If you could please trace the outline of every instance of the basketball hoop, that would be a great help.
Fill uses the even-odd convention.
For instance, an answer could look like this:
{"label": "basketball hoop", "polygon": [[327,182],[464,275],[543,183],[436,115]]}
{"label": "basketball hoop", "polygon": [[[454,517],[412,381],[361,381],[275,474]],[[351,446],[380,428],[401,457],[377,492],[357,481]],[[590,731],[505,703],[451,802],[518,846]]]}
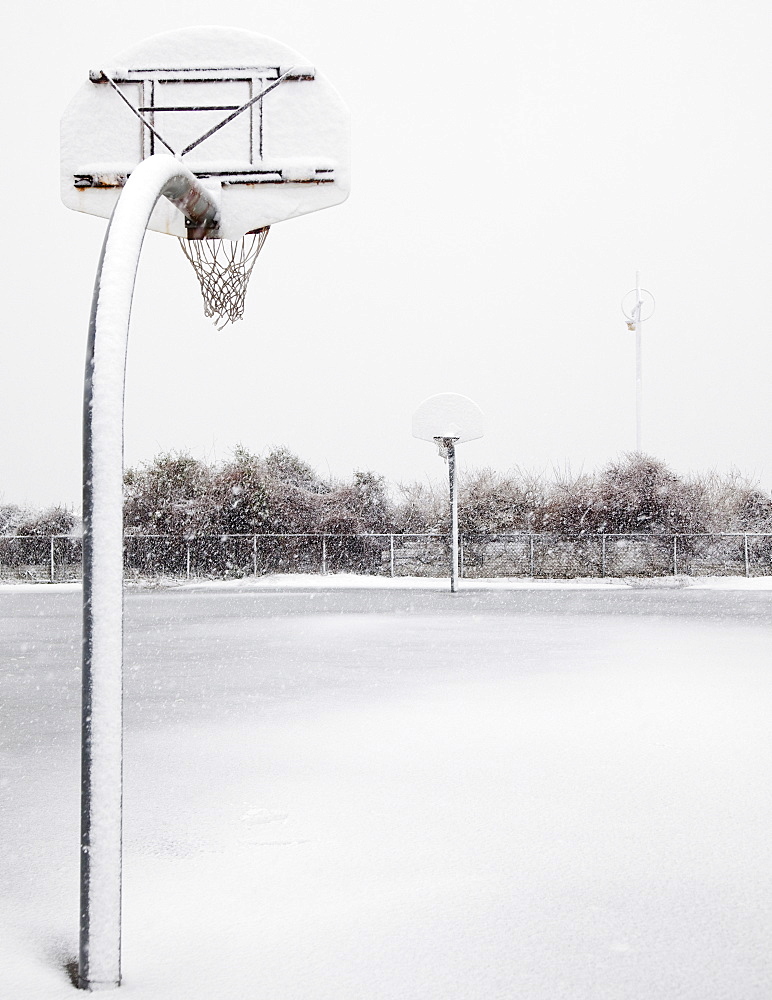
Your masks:
{"label": "basketball hoop", "polygon": [[342,203],[349,191],[349,114],[334,87],[299,54],[270,38],[237,28],[205,26],[165,32],[135,45],[91,70],[64,113],[61,125],[61,194],[66,207],[110,220],[97,272],[89,328],[83,414],[84,579],[80,889],[80,931],[77,986],[88,991],[113,989],[121,984],[122,774],[123,725],[121,707],[123,659],[120,636],[123,625],[122,509],[124,398],[129,321],[136,273],[146,229],[178,237],[200,283],[206,314],[218,328],[243,317],[246,288],[270,225]]}
{"label": "basketball hoop", "polygon": [[226,324],[243,319],[247,286],[256,260],[265,242],[270,227],[264,227],[246,235],[239,240],[205,239],[190,240],[179,237],[179,242],[185,255],[193,267],[199,282],[204,303],[204,314],[212,320],[218,330],[222,330]]}

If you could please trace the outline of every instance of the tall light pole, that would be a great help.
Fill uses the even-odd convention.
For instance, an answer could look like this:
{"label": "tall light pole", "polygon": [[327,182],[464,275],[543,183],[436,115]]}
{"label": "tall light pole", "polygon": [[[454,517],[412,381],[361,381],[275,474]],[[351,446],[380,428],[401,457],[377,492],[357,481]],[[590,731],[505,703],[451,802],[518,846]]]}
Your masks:
{"label": "tall light pole", "polygon": [[627,293],[622,300],[622,310],[627,322],[628,329],[635,332],[636,341],[635,345],[636,351],[636,453],[640,453],[642,448],[643,388],[641,324],[653,315],[655,304],[654,296],[645,289],[641,289],[639,272],[636,270],[636,287]]}

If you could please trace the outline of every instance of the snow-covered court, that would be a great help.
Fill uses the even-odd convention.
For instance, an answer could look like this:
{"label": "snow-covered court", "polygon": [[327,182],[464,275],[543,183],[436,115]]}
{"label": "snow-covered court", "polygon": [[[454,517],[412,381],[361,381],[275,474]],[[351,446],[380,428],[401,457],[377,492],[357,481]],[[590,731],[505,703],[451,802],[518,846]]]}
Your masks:
{"label": "snow-covered court", "polygon": [[[124,935],[122,996],[136,1000],[736,1000],[767,1000],[772,994],[772,724],[772,594],[767,590],[653,586],[469,587],[453,597],[441,584],[335,588],[321,580],[129,591],[126,606]],[[66,975],[77,949],[79,802],[79,592],[76,587],[2,588],[2,734],[0,994],[9,1000],[61,1000],[78,996]]]}

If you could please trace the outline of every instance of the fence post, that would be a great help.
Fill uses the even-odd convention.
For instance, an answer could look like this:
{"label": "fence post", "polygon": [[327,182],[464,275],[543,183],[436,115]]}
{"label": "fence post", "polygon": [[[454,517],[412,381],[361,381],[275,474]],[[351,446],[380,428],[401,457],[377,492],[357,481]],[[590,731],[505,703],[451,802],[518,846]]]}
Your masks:
{"label": "fence post", "polygon": [[533,535],[529,535],[530,551],[530,577],[534,579],[534,542]]}
{"label": "fence post", "polygon": [[605,535],[602,535],[602,549],[601,572],[601,577],[604,578],[606,569],[606,539]]}
{"label": "fence post", "polygon": [[744,533],[744,551],[745,573],[746,578],[750,577],[749,557],[748,542],[748,537],[747,533]]}
{"label": "fence post", "polygon": [[678,536],[674,534],[673,539],[673,575],[677,577],[677,571],[678,567],[677,560],[677,546]]}
{"label": "fence post", "polygon": [[464,539],[462,534],[459,540],[459,561],[460,559],[459,574],[460,578],[464,578]]}
{"label": "fence post", "polygon": [[186,579],[190,580],[190,543],[186,541]]}
{"label": "fence post", "polygon": [[394,539],[394,535],[392,532],[390,535],[390,574],[391,578],[395,578],[395,560]]}
{"label": "fence post", "polygon": [[326,535],[323,534],[322,539],[322,575],[327,575],[327,556],[326,539]]}
{"label": "fence post", "polygon": [[54,537],[53,534],[50,538],[50,557],[49,562],[50,580],[53,584],[55,577],[55,567],[54,544]]}
{"label": "fence post", "polygon": [[252,549],[253,575],[257,577],[257,537],[255,533],[253,537]]}

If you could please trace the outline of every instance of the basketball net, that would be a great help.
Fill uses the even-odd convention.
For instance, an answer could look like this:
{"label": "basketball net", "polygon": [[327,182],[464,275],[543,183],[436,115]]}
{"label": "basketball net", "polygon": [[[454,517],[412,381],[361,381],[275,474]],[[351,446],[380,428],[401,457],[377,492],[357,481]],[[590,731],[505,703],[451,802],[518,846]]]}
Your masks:
{"label": "basketball net", "polygon": [[189,240],[181,237],[179,242],[185,255],[193,267],[199,282],[204,303],[205,315],[212,320],[218,330],[223,329],[225,325],[243,319],[246,293],[253,267],[268,235],[269,227],[264,227],[235,241],[212,239]]}

